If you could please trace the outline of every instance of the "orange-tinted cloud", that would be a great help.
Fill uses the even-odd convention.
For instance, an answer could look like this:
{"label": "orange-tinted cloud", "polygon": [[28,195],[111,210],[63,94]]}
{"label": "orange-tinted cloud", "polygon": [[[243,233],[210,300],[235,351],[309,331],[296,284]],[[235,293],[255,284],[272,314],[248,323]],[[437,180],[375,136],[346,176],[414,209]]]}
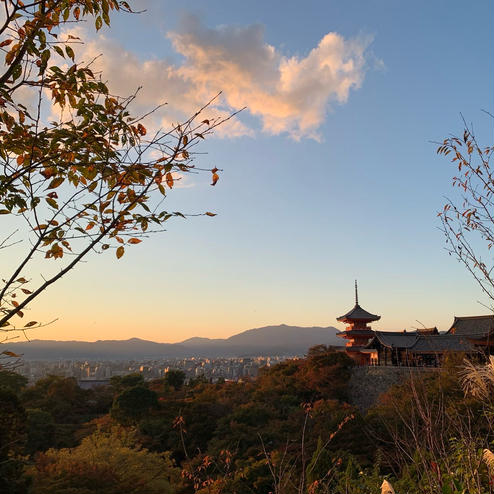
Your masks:
{"label": "orange-tinted cloud", "polygon": [[[86,43],[82,54],[85,61],[104,53],[94,64],[108,79],[113,91],[121,95],[131,94],[138,86],[143,86],[138,99],[140,107],[146,109],[167,101],[159,123],[166,126],[192,114],[214,95],[222,91],[221,97],[208,111],[211,115],[224,116],[243,107],[260,119],[263,131],[270,134],[286,133],[296,139],[303,137],[318,138],[318,131],[332,103],[346,103],[350,90],[359,88],[363,82],[366,66],[366,52],[371,40],[362,38],[347,40],[337,33],[329,33],[304,57],[288,57],[264,41],[264,28],[258,24],[245,27],[222,26],[215,28],[206,28],[195,16],[186,17],[178,30],[167,34],[175,50],[184,60],[178,64],[165,59],[140,60],[136,54],[125,50],[115,42],[100,35]],[[254,130],[238,119],[233,119],[219,129],[220,135],[231,137],[253,134]]]}

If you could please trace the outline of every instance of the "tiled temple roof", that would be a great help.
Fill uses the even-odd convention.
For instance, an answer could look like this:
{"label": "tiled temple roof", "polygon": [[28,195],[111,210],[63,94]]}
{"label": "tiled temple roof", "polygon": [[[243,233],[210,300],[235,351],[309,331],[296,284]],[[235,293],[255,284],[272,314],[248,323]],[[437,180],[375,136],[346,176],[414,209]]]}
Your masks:
{"label": "tiled temple roof", "polygon": [[376,339],[383,346],[394,349],[406,349],[412,352],[440,352],[451,351],[471,353],[475,351],[475,347],[471,343],[467,341],[466,337],[452,334],[440,335],[426,335],[415,333],[375,331],[375,338],[366,346],[369,348],[374,346]]}
{"label": "tiled temple roof", "polygon": [[342,322],[354,320],[365,321],[370,322],[379,320],[380,316],[372,314],[361,308],[357,303],[350,311],[343,315],[337,318],[337,320]]}
{"label": "tiled temple roof", "polygon": [[465,336],[472,338],[483,338],[494,331],[494,315],[486,315],[482,316],[455,317],[452,325],[448,332],[450,334]]}

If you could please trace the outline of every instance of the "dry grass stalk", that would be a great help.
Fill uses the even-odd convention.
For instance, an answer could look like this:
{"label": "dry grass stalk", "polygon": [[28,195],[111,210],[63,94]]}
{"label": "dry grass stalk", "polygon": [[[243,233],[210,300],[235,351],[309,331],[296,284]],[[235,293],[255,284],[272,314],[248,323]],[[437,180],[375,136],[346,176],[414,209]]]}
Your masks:
{"label": "dry grass stalk", "polygon": [[488,449],[484,449],[482,458],[487,466],[489,471],[493,476],[494,474],[494,453],[492,452]]}
{"label": "dry grass stalk", "polygon": [[460,375],[463,388],[466,393],[470,394],[476,398],[487,401],[492,400],[494,388],[494,356],[490,356],[487,364],[483,365],[475,365],[465,359],[465,366]]}

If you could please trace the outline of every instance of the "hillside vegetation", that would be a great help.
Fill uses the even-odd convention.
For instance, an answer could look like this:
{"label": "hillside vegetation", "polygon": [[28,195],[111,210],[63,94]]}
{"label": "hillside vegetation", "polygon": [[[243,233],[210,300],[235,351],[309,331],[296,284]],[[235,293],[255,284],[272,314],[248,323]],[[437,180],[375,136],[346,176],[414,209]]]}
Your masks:
{"label": "hillside vegetation", "polygon": [[50,376],[29,387],[18,374],[7,372],[0,373],[1,428],[0,489],[1,493],[66,494],[106,493],[289,494],[301,493],[370,494],[394,487],[395,493],[491,493],[493,477],[487,461],[493,438],[492,366],[466,369],[461,360],[450,359],[444,368],[391,388],[365,416],[347,402],[347,384],[354,364],[345,354],[321,346],[311,349],[307,358],[288,361],[264,370],[255,381],[212,383],[199,378],[186,384],[181,371],[170,371],[164,379],[146,382],[139,374],[113,378],[110,386],[92,390],[81,390],[74,379]]}

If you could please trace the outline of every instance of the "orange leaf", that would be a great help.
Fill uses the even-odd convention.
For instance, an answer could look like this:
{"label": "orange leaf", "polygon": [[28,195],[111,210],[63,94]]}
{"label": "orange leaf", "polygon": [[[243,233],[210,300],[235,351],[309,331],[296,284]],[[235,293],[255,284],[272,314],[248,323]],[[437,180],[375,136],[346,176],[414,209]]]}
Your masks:
{"label": "orange leaf", "polygon": [[120,259],[123,255],[125,250],[123,246],[119,246],[116,251],[116,255],[117,259]]}
{"label": "orange leaf", "polygon": [[172,175],[169,171],[165,176],[166,182],[170,189],[172,188],[174,184],[174,180]]}
{"label": "orange leaf", "polygon": [[213,173],[212,176],[212,181],[211,185],[214,186],[215,186],[217,182],[219,179],[219,177],[217,173]]}
{"label": "orange leaf", "polygon": [[205,215],[212,217],[216,216],[218,214],[210,212],[206,212]]}
{"label": "orange leaf", "polygon": [[132,238],[127,242],[130,244],[137,244],[142,242],[143,241],[137,238]]}

